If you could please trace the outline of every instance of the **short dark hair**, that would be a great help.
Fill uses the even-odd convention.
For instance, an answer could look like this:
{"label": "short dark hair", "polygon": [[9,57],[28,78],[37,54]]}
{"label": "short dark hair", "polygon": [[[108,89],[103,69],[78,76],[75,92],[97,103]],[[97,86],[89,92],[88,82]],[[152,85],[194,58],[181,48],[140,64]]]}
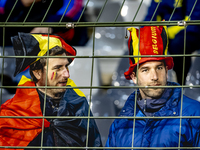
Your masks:
{"label": "short dark hair", "polygon": [[[39,60],[34,63],[30,65],[30,70],[31,80],[36,83],[38,81],[36,77],[34,76],[33,71],[36,70],[41,70],[43,72],[45,65],[46,67],[46,62],[47,58],[45,57],[44,58],[40,58]],[[48,54],[48,52],[45,54],[43,55],[46,56],[47,56],[47,53],[49,56],[53,56],[60,55],[64,53],[67,55],[68,55],[66,50],[59,46],[56,46],[54,47],[53,48],[49,50],[49,54]],[[71,63],[72,60],[70,59],[67,60]]]}

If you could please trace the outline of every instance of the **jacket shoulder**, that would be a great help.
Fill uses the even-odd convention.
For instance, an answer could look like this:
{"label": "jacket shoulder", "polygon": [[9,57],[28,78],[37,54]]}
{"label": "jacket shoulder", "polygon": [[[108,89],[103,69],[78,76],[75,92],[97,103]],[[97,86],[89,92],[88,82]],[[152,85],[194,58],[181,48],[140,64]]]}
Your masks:
{"label": "jacket shoulder", "polygon": [[[196,100],[190,98],[186,96],[183,96],[183,103],[182,116],[200,116],[200,102],[199,102]],[[191,126],[198,131],[200,130],[200,119],[198,118],[188,118],[190,117],[186,118],[186,119]]]}
{"label": "jacket shoulder", "polygon": [[200,116],[200,108],[199,110],[200,106],[200,102],[196,100],[190,98],[184,95],[183,96],[183,116],[185,113],[185,117],[186,115],[189,116]]}

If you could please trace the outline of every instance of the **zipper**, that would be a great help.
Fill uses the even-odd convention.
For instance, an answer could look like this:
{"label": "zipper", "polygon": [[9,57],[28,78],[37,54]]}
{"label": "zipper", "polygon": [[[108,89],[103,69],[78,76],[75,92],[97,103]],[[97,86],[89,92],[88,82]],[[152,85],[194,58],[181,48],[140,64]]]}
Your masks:
{"label": "zipper", "polygon": [[148,100],[144,99],[144,113],[146,111],[146,107],[147,103],[146,101]]}

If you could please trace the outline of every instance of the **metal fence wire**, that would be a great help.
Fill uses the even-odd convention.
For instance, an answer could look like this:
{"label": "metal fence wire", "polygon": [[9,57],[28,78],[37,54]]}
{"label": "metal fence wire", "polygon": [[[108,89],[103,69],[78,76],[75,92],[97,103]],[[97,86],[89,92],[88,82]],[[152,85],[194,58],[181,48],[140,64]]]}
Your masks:
{"label": "metal fence wire", "polygon": [[[27,14],[21,20],[13,19],[17,9],[22,0],[0,0],[0,13],[1,17],[0,22],[2,44],[0,50],[0,68],[1,72],[0,87],[0,103],[1,105],[14,96],[16,88],[33,88],[29,86],[17,86],[18,79],[13,76],[15,68],[15,58],[37,58],[40,56],[15,56],[11,45],[6,44],[9,38],[5,38],[10,35],[9,31],[29,28],[42,27],[48,28],[49,34],[52,28],[58,29],[65,28],[65,30],[87,28],[87,42],[83,45],[73,45],[77,51],[77,56],[73,56],[76,59],[69,67],[71,79],[73,79],[77,86],[75,87],[59,87],[49,86],[37,87],[46,89],[53,88],[71,88],[83,90],[88,100],[89,108],[93,114],[93,117],[88,110],[88,116],[44,116],[12,116],[0,116],[0,118],[42,118],[44,124],[44,119],[49,118],[88,119],[87,130],[87,138],[85,147],[64,147],[60,146],[50,147],[44,146],[42,140],[40,146],[9,146],[1,145],[0,148],[13,149],[29,149],[33,148],[46,149],[200,149],[200,147],[181,147],[181,127],[182,119],[186,118],[190,119],[194,118],[199,120],[200,116],[182,116],[182,107],[181,105],[180,116],[172,117],[137,117],[136,114],[130,117],[118,116],[128,97],[132,92],[139,88],[149,88],[142,86],[137,86],[131,81],[126,80],[123,74],[129,68],[129,57],[150,57],[148,56],[130,56],[128,52],[127,42],[130,35],[126,29],[132,27],[140,28],[144,26],[165,26],[170,27],[174,26],[183,28],[183,43],[178,43],[177,46],[184,44],[182,54],[171,54],[167,55],[174,58],[179,57],[184,59],[180,62],[182,74],[181,84],[176,86],[162,86],[159,88],[181,88],[182,92],[181,99],[182,104],[184,92],[187,96],[200,101],[200,90],[198,61],[200,56],[199,49],[195,49],[192,53],[186,53],[186,42],[188,34],[187,30],[191,25],[199,29],[200,20],[191,18],[197,12],[195,12],[198,7],[198,0],[191,1],[187,0],[173,0],[166,2],[163,0],[153,0],[157,5],[151,9],[152,13],[150,20],[143,21],[148,14],[148,9],[151,4],[151,0],[66,0],[66,4],[60,17],[57,21],[47,21],[46,19],[53,8],[57,9],[58,1],[52,0],[34,0],[26,9]],[[168,118],[180,120],[179,132],[178,147],[135,147],[133,138],[132,147],[105,147],[111,123],[116,119],[132,119],[133,123],[133,133],[132,137],[134,137],[135,124],[135,120],[140,119],[163,119]],[[95,119],[101,136],[103,147],[88,147],[89,125],[89,121],[91,118]],[[79,13],[79,17],[75,20],[65,21],[64,18],[70,7],[71,3],[82,3],[83,7]],[[44,15],[39,22],[31,19],[33,10],[35,11],[38,1],[42,3],[48,3],[48,7],[46,7]],[[176,20],[176,14],[181,7],[183,3],[192,5],[186,19]],[[173,2],[173,8],[168,16],[168,20],[158,20],[162,15],[157,14],[162,8],[163,2],[170,6]],[[187,76],[184,74],[185,70],[186,58],[191,58],[191,65]],[[178,81],[174,70],[168,72],[168,80],[173,81]],[[41,57],[53,58],[59,56],[43,56]],[[10,12],[5,12],[8,6],[10,7]],[[42,130],[41,139],[43,139],[44,130]],[[25,10],[21,9],[18,15]],[[10,1],[10,6],[6,3]],[[66,56],[68,59],[72,56]],[[163,56],[159,54],[157,57]],[[158,88],[155,86],[152,88]],[[43,110],[45,111],[45,106]],[[45,99],[46,101],[46,92]]]}

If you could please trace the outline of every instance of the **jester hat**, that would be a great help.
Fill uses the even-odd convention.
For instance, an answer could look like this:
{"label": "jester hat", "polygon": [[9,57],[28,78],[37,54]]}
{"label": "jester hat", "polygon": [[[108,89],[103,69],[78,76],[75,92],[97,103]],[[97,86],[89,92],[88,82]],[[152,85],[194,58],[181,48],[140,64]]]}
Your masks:
{"label": "jester hat", "polygon": [[[134,70],[137,65],[137,63],[140,64],[144,63],[148,61],[158,61],[165,60],[166,64],[167,65],[169,70],[173,68],[174,65],[172,57],[164,57],[167,55],[168,45],[168,39],[167,30],[165,26],[146,26],[142,28],[140,28],[140,30],[133,27],[129,28],[128,29],[130,33],[130,36],[128,41],[129,55],[135,56],[137,57],[129,57],[129,63],[130,65],[128,71],[127,70],[124,74],[127,80],[130,80],[131,78],[130,76]],[[153,57],[153,55],[163,55],[163,57]],[[148,57],[140,57],[138,56],[143,56],[141,55],[151,55]],[[140,36],[139,34],[140,32]]]}
{"label": "jester hat", "polygon": [[[11,41],[12,41],[15,54],[15,56],[43,56],[47,53],[48,49],[51,49],[56,46],[60,46],[60,47],[64,48],[69,56],[76,56],[76,49],[66,43],[60,36],[55,35],[41,34],[37,34],[23,33],[19,32],[17,36],[11,37]],[[14,75],[15,76],[21,72],[25,70],[32,64],[40,59],[40,58],[30,58],[23,57],[25,58],[16,58],[16,69]],[[71,59],[72,62],[74,58],[69,58],[67,59]]]}

